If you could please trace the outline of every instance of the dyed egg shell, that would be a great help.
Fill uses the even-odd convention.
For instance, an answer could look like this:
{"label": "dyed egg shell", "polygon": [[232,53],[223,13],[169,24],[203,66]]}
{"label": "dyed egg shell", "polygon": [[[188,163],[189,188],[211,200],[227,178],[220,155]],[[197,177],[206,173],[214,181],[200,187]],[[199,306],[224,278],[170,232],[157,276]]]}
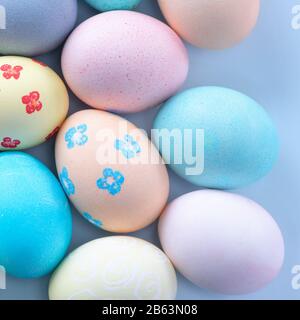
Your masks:
{"label": "dyed egg shell", "polygon": [[[66,120],[58,135],[56,142],[56,161],[58,174],[68,196],[80,213],[93,224],[106,230],[114,232],[131,232],[145,227],[157,219],[164,208],[168,198],[169,190],[169,182],[167,170],[161,159],[157,150],[144,133],[126,120],[118,116],[100,110],[86,110],[74,114]],[[150,161],[150,155],[156,162]]]}
{"label": "dyed egg shell", "polygon": [[[277,132],[270,118],[263,108],[255,101],[243,94],[233,90],[219,87],[200,87],[185,91],[170,99],[160,110],[154,122],[154,139],[156,144],[160,149],[165,160],[177,174],[193,184],[209,188],[226,189],[231,189],[245,186],[258,180],[267,174],[272,168],[278,157],[279,145]],[[164,142],[173,130],[179,135],[180,141],[172,142],[164,148]]]}
{"label": "dyed egg shell", "polygon": [[198,47],[212,49],[221,49],[233,46],[246,38],[255,26],[259,15],[260,4],[260,0],[230,0],[218,1],[196,0],[183,1],[181,0],[158,0],[161,9],[166,19],[173,29],[182,37],[189,42]]}
{"label": "dyed egg shell", "polygon": [[142,0],[85,0],[87,3],[96,9],[100,11],[120,10],[130,10],[137,6],[141,1]]}
{"label": "dyed egg shell", "polygon": [[156,106],[171,96],[178,90],[185,80],[188,72],[188,59],[187,52],[181,40],[169,27],[158,20],[140,13],[127,11],[112,11],[97,15],[84,22],[71,34],[64,48],[62,58],[62,67],[65,79],[72,90],[82,101],[95,108],[119,112],[135,112]]}
{"label": "dyed egg shell", "polygon": [[65,254],[71,240],[72,228],[71,211],[64,192],[55,176],[39,161],[28,154],[17,152],[5,152],[0,154],[0,263],[10,275],[22,278],[32,278],[41,277],[51,272],[61,260]]}
{"label": "dyed egg shell", "polygon": [[194,192],[181,196],[168,205],[161,217],[159,223],[159,236],[164,250],[175,266],[183,275],[195,284],[203,288],[226,294],[245,294],[254,292],[265,286],[275,278],[280,270],[284,259],[284,242],[280,231],[275,221],[261,206],[246,198],[236,195],[219,191],[204,190]]}
{"label": "dyed egg shell", "polygon": [[150,243],[138,238],[119,236],[98,239],[87,243],[74,251],[63,261],[52,277],[49,288],[49,296],[50,300],[159,300],[164,299],[168,300],[175,299],[177,288],[177,281],[175,272],[173,267],[169,260],[162,251]]}
{"label": "dyed egg shell", "polygon": [[36,56],[50,51],[60,46],[74,27],[77,19],[77,0],[51,0],[51,6],[48,1],[32,0],[20,0],[16,1],[6,0],[1,0],[1,5],[3,9],[3,18],[0,22],[4,22],[0,31],[0,54],[7,55]]}
{"label": "dyed egg shell", "polygon": [[64,120],[67,114],[69,106],[69,99],[67,90],[63,82],[54,71],[42,63],[29,58],[9,56],[0,57],[0,150],[24,149],[32,147],[42,143],[49,139],[58,131],[59,127]]}

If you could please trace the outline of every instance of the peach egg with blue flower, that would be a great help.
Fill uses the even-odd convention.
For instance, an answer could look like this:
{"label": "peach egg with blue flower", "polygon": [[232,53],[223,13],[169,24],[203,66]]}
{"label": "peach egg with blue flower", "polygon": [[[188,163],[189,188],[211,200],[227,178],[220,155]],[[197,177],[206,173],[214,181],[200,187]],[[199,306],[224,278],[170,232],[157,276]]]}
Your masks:
{"label": "peach egg with blue flower", "polygon": [[55,153],[58,176],[67,196],[84,219],[96,227],[109,231],[118,233],[131,232],[144,228],[153,222],[159,217],[165,206],[169,195],[169,179],[165,165],[156,148],[148,138],[144,131],[140,130],[136,126],[120,116],[100,110],[83,110],[72,115],[65,121],[57,136]]}

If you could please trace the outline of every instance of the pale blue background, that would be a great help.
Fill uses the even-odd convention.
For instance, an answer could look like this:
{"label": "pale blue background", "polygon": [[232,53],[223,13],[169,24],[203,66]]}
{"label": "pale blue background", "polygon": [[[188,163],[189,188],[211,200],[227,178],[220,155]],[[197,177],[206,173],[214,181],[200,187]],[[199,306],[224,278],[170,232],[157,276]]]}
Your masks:
{"label": "pale blue background", "polygon": [[[261,0],[262,7],[259,22],[255,30],[249,38],[235,48],[216,52],[198,49],[188,45],[191,67],[189,77],[184,87],[188,88],[201,85],[217,85],[229,87],[243,92],[254,98],[264,106],[270,114],[278,128],[281,140],[281,153],[280,160],[271,174],[259,182],[236,192],[248,196],[262,205],[271,212],[281,228],[285,239],[286,249],[285,264],[278,278],[266,288],[254,294],[235,297],[219,295],[207,292],[195,286],[179,275],[178,299],[228,299],[232,298],[253,299],[300,299],[300,291],[293,290],[291,284],[292,277],[291,270],[293,266],[300,263],[300,153],[299,149],[300,121],[300,30],[296,31],[291,28],[292,8],[295,4],[300,4],[300,0]],[[0,299],[47,299],[48,278],[36,280],[23,280],[8,278],[8,287],[6,291],[0,291]],[[98,230],[74,212],[73,218],[74,226],[72,249],[90,240],[110,234]],[[54,171],[53,148],[54,140],[39,147],[29,150],[31,154],[37,156]],[[170,172],[171,182],[170,200],[182,194],[198,189]],[[157,110],[146,112],[126,117],[139,126],[149,130]],[[137,10],[162,19],[161,15],[155,0],[144,0]],[[148,228],[133,234],[157,244],[156,223]],[[60,73],[60,50],[40,58]],[[80,0],[80,21],[97,13]],[[72,97],[71,113],[85,107],[83,103]]]}

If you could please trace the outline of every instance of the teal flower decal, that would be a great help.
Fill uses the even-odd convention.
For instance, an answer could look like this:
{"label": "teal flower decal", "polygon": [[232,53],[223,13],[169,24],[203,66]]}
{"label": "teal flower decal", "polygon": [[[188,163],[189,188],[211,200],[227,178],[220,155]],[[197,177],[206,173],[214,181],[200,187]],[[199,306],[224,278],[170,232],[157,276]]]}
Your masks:
{"label": "teal flower decal", "polygon": [[124,176],[118,171],[114,171],[110,168],[107,168],[103,170],[103,177],[98,180],[97,183],[98,188],[103,190],[107,190],[110,194],[114,196],[118,194],[121,190],[121,188],[125,180]]}
{"label": "teal flower decal", "polygon": [[69,174],[67,169],[68,168],[64,167],[59,175],[60,180],[67,195],[70,196],[75,194],[75,186],[71,179],[69,178]]}
{"label": "teal flower decal", "polygon": [[121,151],[125,158],[129,159],[133,158],[138,155],[137,154],[141,152],[141,150],[140,146],[136,140],[131,136],[127,134],[126,136],[125,134],[124,140],[122,140],[116,139],[115,144],[115,148],[120,151]]}
{"label": "teal flower decal", "polygon": [[74,148],[77,144],[77,146],[82,146],[87,143],[88,139],[88,136],[85,134],[87,130],[87,126],[86,124],[82,124],[75,127],[73,127],[69,129],[65,135],[65,140],[67,144],[67,148],[70,149]]}
{"label": "teal flower decal", "polygon": [[101,221],[94,218],[89,214],[90,213],[85,212],[83,213],[83,217],[89,221],[91,223],[99,228],[101,228],[103,224]]}

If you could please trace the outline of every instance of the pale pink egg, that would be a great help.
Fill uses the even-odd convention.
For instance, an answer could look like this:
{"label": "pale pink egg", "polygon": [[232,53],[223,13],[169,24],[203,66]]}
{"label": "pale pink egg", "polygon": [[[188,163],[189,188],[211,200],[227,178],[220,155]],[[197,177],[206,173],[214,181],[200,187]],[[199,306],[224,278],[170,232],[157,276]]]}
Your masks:
{"label": "pale pink egg", "polygon": [[181,40],[174,31],[165,24],[154,18],[140,13],[128,11],[113,11],[94,16],[83,23],[71,34],[64,48],[62,58],[62,67],[65,79],[72,90],[82,101],[95,108],[120,112],[136,112],[158,105],[171,96],[179,89],[186,79],[188,71],[188,57],[186,49]]}
{"label": "pale pink egg", "polygon": [[173,29],[183,38],[194,45],[202,48],[217,49],[221,49],[233,46],[243,40],[252,30],[255,26],[259,15],[260,0],[225,0],[219,1],[213,0],[191,0],[187,1],[177,0],[157,0],[166,19]]}
{"label": "pale pink egg", "polygon": [[276,277],[282,266],[284,255],[284,242],[280,231],[276,223],[267,211],[255,202],[241,196],[225,192],[209,190],[203,190],[194,192],[181,196],[168,205],[160,219],[159,226],[159,236],[164,250],[178,270],[186,277],[200,287],[226,294],[244,294],[253,292],[262,288]]}

